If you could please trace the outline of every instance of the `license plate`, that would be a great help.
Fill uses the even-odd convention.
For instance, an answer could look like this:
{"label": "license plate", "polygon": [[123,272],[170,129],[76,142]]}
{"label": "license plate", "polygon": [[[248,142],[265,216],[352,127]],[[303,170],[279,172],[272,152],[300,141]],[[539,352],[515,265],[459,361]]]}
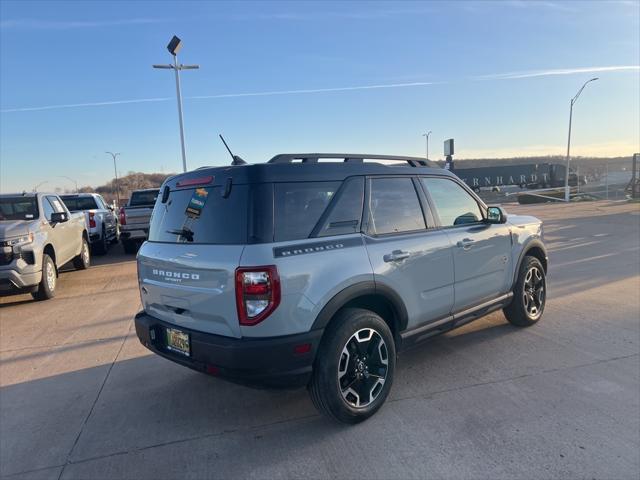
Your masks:
{"label": "license plate", "polygon": [[167,349],[185,356],[190,356],[190,343],[189,334],[185,332],[167,327],[166,332],[166,337]]}

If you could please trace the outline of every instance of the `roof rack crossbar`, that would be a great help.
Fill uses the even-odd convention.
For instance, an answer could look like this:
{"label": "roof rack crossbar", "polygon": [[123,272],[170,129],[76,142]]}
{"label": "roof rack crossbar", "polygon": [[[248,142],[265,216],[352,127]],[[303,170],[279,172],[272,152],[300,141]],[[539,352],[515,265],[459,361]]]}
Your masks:
{"label": "roof rack crossbar", "polygon": [[392,155],[368,154],[327,153],[303,153],[301,154],[280,154],[273,157],[268,163],[293,163],[297,161],[304,163],[318,163],[319,159],[340,159],[347,163],[355,162],[362,163],[366,160],[387,160],[404,161],[413,167],[433,167],[434,165],[423,158]]}

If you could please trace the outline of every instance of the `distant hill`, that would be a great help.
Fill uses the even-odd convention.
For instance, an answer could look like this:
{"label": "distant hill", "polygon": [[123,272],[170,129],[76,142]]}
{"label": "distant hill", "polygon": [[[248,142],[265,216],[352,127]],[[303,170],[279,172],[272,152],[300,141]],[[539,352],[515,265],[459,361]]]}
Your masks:
{"label": "distant hill", "polygon": [[[128,174],[118,179],[119,193],[121,204],[124,200],[129,198],[133,190],[160,187],[165,179],[176,174],[174,173],[167,174],[159,173],[128,172]],[[79,189],[80,192],[93,192],[100,193],[105,199],[109,203],[116,199],[116,183],[114,178],[112,180],[103,185],[96,187],[86,186]]]}

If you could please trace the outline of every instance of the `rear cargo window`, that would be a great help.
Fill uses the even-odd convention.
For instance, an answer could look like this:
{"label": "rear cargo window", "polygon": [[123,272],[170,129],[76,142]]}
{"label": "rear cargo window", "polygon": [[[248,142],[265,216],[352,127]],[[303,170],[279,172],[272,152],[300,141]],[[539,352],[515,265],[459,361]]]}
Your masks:
{"label": "rear cargo window", "polygon": [[62,200],[67,207],[71,211],[76,211],[96,209],[99,208],[94,198],[92,197],[61,197]]}
{"label": "rear cargo window", "polygon": [[298,183],[276,183],[274,191],[275,196],[274,209],[274,223],[275,227],[274,240],[281,241],[294,240],[308,238],[333,196],[340,186],[340,182],[302,182]]}
{"label": "rear cargo window", "polygon": [[232,188],[230,195],[226,198],[222,197],[223,189],[219,187],[178,190],[171,191],[166,203],[159,202],[154,209],[150,224],[149,241],[154,242],[188,243],[199,244],[239,244],[246,243],[247,237],[247,197],[248,187],[244,185],[237,185]]}
{"label": "rear cargo window", "polygon": [[159,193],[159,190],[154,190],[152,191],[134,191],[131,196],[128,206],[134,207],[139,206],[152,206],[155,204],[157,197]]}

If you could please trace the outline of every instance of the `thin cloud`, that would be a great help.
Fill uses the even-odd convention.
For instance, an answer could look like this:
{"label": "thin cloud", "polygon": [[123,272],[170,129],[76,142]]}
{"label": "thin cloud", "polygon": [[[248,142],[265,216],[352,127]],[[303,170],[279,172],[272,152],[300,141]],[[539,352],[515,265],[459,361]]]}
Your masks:
{"label": "thin cloud", "polygon": [[[287,95],[316,94],[336,92],[361,91],[371,90],[421,87],[447,84],[452,83],[447,81],[433,82],[421,82],[399,83],[351,86],[326,88],[267,91],[191,96],[185,98],[189,100],[200,100],[251,97],[261,97]],[[543,70],[513,72],[485,75],[467,78],[466,80],[509,80],[538,77],[604,72],[629,71],[640,71],[640,66],[636,65],[614,66]],[[82,103],[10,108],[2,109],[0,113],[26,112],[78,108],[161,102],[172,101],[175,97],[158,97],[156,98],[149,98]]]}
{"label": "thin cloud", "polygon": [[640,66],[636,65],[626,65],[622,66],[587,67],[581,68],[557,69],[526,71],[512,72],[496,74],[492,74],[475,77],[475,79],[482,80],[518,79],[550,76],[569,75],[584,73],[612,72],[617,71],[640,71]]}
{"label": "thin cloud", "polygon": [[50,110],[65,109],[73,108],[105,106],[156,102],[162,102],[171,100],[171,97],[160,97],[156,98],[137,99],[125,100],[107,101],[97,102],[53,105],[30,107],[24,107],[4,109],[0,110],[0,113],[25,112]]}
{"label": "thin cloud", "polygon": [[[437,82],[413,82],[411,83],[403,83],[376,85],[372,85],[328,88],[275,91],[236,93],[184,97],[190,100],[214,99],[265,96],[321,93],[362,90],[415,87],[432,85]],[[4,109],[0,110],[0,113],[25,112],[74,108],[108,106],[114,105],[144,103],[169,101],[174,99],[171,97],[159,97],[155,98],[121,100],[71,104],[25,107]]]}
{"label": "thin cloud", "polygon": [[562,3],[551,1],[540,0],[536,1],[526,0],[510,0],[506,2],[499,2],[503,5],[525,9],[523,8],[529,9],[533,8],[548,9],[560,11],[571,12],[576,10],[567,6],[566,2]]}
{"label": "thin cloud", "polygon": [[246,93],[218,94],[214,95],[198,96],[186,97],[190,99],[206,99],[229,98],[243,97],[260,96],[290,95],[297,94],[306,94],[363,90],[413,87],[433,85],[440,82],[412,82],[410,83],[403,83],[361,86],[341,87],[313,89],[288,90],[280,91],[273,91]]}
{"label": "thin cloud", "polygon": [[136,18],[132,19],[121,19],[98,21],[55,21],[32,19],[12,19],[0,21],[0,29],[28,29],[51,30],[58,30],[82,28],[95,28],[132,25],[153,24],[165,22],[167,20],[152,18]]}

